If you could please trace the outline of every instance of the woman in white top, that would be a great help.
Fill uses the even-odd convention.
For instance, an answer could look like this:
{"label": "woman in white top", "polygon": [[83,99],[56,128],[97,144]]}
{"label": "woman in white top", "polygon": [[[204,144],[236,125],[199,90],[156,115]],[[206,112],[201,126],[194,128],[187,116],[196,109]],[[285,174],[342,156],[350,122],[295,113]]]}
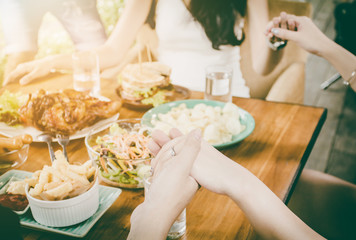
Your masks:
{"label": "woman in white top", "polygon": [[[239,63],[240,58],[239,46],[243,41],[243,30],[240,25],[244,16],[249,23],[249,30],[252,48],[252,57],[254,69],[261,74],[270,73],[281,57],[283,51],[275,51],[269,48],[263,33],[268,21],[268,0],[161,0],[157,2],[150,0],[131,0],[126,3],[124,12],[111,35],[104,45],[95,50],[99,56],[101,69],[111,68],[120,64],[134,41],[139,30],[146,21],[151,9],[155,9],[156,27],[159,40],[158,55],[158,60],[171,66],[173,71],[172,75],[173,83],[185,86],[194,90],[202,90],[204,86],[204,68],[209,65],[231,65],[234,71],[233,94],[244,97],[249,97],[249,92],[241,73]],[[70,55],[59,55],[19,65],[17,69],[4,81],[4,85],[19,78],[20,84],[26,84],[37,78],[45,76],[53,69],[71,69]]]}
{"label": "woman in white top", "polygon": [[[241,15],[236,13],[237,18],[229,16],[225,8],[230,8],[231,15],[233,12],[229,3],[224,3],[221,10],[216,7],[223,4],[217,0],[212,3],[193,0],[189,12],[188,8],[182,0],[161,0],[157,2],[156,11],[156,31],[159,40],[158,51],[158,61],[169,65],[172,69],[171,79],[173,83],[188,87],[193,90],[204,91],[204,81],[205,77],[204,68],[210,65],[229,65],[233,70],[233,78],[232,85],[233,95],[237,95],[243,97],[249,97],[249,91],[242,76],[239,63],[240,57],[240,50],[238,45],[243,41],[242,29],[237,28],[234,33],[234,28],[235,22],[243,23]],[[215,17],[214,15],[224,18],[218,26],[210,27],[210,32],[208,27],[203,25],[212,18],[199,16],[199,11],[203,10]],[[244,12],[242,4],[238,7]],[[193,16],[191,12],[194,12],[196,16]],[[225,41],[227,37],[231,41]],[[200,17],[200,20],[195,20]]]}

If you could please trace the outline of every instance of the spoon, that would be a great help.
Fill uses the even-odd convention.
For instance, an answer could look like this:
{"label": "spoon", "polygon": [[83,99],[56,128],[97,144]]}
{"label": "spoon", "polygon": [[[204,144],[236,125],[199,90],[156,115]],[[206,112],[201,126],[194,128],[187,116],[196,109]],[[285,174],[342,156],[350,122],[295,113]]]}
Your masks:
{"label": "spoon", "polygon": [[51,161],[54,162],[55,158],[56,160],[55,155],[53,149],[51,145],[52,140],[52,136],[51,135],[47,133],[44,133],[42,134],[38,136],[37,135],[37,139],[43,142],[46,142],[47,143],[50,155]]}
{"label": "spoon", "polygon": [[68,146],[69,141],[70,141],[68,136],[59,134],[57,134],[58,143],[60,144],[63,150],[63,153],[67,161],[68,162],[69,162],[68,159],[66,148],[67,144]]}

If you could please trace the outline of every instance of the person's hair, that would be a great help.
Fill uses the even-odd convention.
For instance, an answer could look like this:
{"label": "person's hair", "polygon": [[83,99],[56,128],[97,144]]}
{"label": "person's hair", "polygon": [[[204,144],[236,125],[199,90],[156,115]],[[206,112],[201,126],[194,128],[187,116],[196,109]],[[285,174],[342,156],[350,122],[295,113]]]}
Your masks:
{"label": "person's hair", "polygon": [[[234,46],[239,45],[244,41],[244,34],[243,29],[240,29],[241,32],[241,36],[237,37],[234,30],[236,19],[245,16],[247,0],[191,0],[190,4],[188,8],[195,20],[201,24],[207,36],[212,43],[212,47],[217,50],[222,45],[230,45]],[[153,1],[150,12],[146,21],[152,28],[155,28],[155,24],[154,17],[155,13],[156,1],[154,0]]]}
{"label": "person's hair", "polygon": [[236,19],[239,17],[243,17],[245,16],[247,0],[191,0],[189,7],[189,10],[194,18],[202,25],[207,36],[211,40],[213,49],[218,49],[222,45],[230,45],[234,46],[239,45],[243,42],[244,38],[244,34],[242,31],[242,36],[239,40],[237,37],[234,30]]}

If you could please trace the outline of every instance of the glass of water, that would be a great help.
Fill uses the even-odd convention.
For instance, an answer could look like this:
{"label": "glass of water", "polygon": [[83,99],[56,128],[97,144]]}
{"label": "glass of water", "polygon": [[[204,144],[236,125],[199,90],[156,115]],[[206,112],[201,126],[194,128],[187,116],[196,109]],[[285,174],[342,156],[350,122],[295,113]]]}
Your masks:
{"label": "glass of water", "polygon": [[[167,238],[170,239],[176,239],[180,237],[185,233],[186,229],[186,209],[184,209],[177,218],[171,227],[168,233]],[[151,186],[151,181],[152,177],[149,176],[148,178],[147,176],[143,179],[144,181],[144,188],[145,196],[149,190],[150,184]]]}
{"label": "glass of water", "polygon": [[232,100],[232,96],[231,92],[232,88],[231,86],[232,82],[232,76],[233,72],[231,67],[227,66],[219,65],[215,65],[217,66],[210,66],[206,68],[206,80],[205,93],[204,95],[206,100],[212,100],[226,102],[231,102]]}
{"label": "glass of water", "polygon": [[87,92],[93,96],[100,96],[100,74],[99,59],[96,53],[91,51],[80,51],[72,53],[72,57],[73,77],[73,87],[76,91]]}

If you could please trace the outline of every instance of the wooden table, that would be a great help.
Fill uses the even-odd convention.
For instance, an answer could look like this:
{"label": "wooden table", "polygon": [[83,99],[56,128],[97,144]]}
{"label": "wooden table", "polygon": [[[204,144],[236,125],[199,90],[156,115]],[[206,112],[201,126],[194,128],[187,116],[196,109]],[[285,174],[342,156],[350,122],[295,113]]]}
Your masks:
{"label": "wooden table", "polygon": [[[287,203],[300,174],[305,164],[326,117],[326,109],[305,106],[270,102],[255,99],[233,98],[233,102],[240,107],[248,111],[255,118],[256,126],[252,134],[240,143],[222,151],[227,156],[247,168],[260,179],[282,200]],[[234,202],[225,196],[215,194],[201,188],[187,207],[187,233],[180,239],[251,239],[255,237],[249,222],[240,209]],[[124,190],[119,198],[92,228],[84,239],[126,239],[130,228],[130,216],[135,207],[143,201],[143,190]],[[45,164],[49,164],[50,160],[46,144],[42,143],[32,143],[27,162],[18,169],[22,170],[33,171],[40,169]],[[40,88],[48,90],[54,90],[72,86],[71,77],[57,76],[44,82],[39,82],[21,88],[22,93],[33,92]],[[88,158],[83,139],[79,139],[70,142],[68,148],[70,161],[84,161]],[[23,233],[24,239],[72,239],[61,235],[25,229]],[[114,81],[102,80],[102,95],[112,98],[117,98],[114,90],[118,84]],[[122,108],[120,118],[140,117],[144,113]],[[14,84],[6,88],[12,91],[18,91],[19,86]],[[202,93],[193,92],[191,98],[203,98]],[[60,149],[60,145],[54,144],[55,149]]]}

